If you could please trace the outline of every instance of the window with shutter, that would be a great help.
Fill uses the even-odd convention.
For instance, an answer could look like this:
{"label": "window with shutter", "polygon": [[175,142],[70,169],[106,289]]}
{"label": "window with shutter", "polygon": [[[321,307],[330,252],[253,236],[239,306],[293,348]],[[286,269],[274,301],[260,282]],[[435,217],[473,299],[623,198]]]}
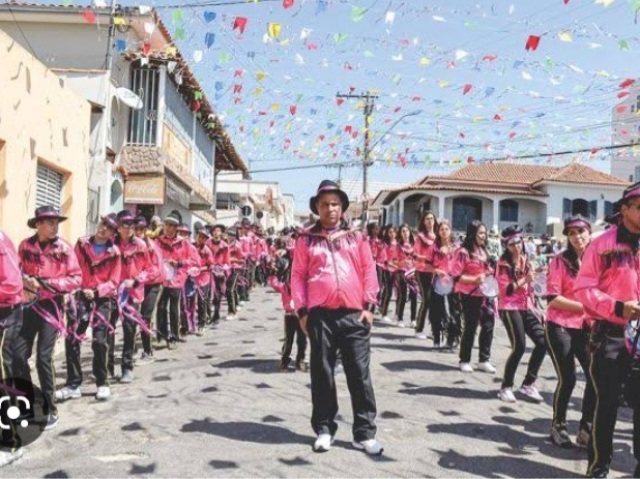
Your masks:
{"label": "window with shutter", "polygon": [[41,164],[38,164],[37,169],[36,202],[36,208],[41,206],[50,205],[60,208],[61,206],[61,202],[63,182],[63,175]]}
{"label": "window with shutter", "polygon": [[613,202],[609,201],[605,201],[604,206],[604,212],[605,216],[609,216],[609,215],[613,214]]}
{"label": "window with shutter", "polygon": [[597,200],[594,200],[589,202],[588,210],[589,214],[589,220],[593,222],[597,219]]}
{"label": "window with shutter", "polygon": [[564,198],[563,201],[563,218],[567,219],[566,218],[572,215],[572,200],[570,199]]}

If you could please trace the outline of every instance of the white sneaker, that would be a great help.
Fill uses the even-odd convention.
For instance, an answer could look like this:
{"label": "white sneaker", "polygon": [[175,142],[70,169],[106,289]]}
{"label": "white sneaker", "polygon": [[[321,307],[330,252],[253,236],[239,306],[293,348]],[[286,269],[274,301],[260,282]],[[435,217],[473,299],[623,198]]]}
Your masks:
{"label": "white sneaker", "polygon": [[333,443],[335,439],[329,434],[319,434],[313,446],[313,450],[316,452],[326,452],[330,450]]}
{"label": "white sneaker", "polygon": [[24,456],[24,448],[19,448],[14,451],[4,450],[0,450],[0,468],[8,465],[16,461]]}
{"label": "white sneaker", "polygon": [[414,329],[415,329],[417,325],[416,321],[411,321],[410,323],[410,327]]}
{"label": "white sneaker", "polygon": [[72,388],[65,386],[55,392],[55,399],[60,402],[72,399],[76,399],[81,398],[82,394],[80,388]]}
{"label": "white sneaker", "polygon": [[384,450],[381,444],[377,441],[378,440],[374,438],[363,441],[358,442],[353,440],[352,444],[356,449],[360,450],[364,450],[367,454],[372,455],[378,455],[382,454],[383,450]]}
{"label": "white sneaker", "polygon": [[394,320],[387,316],[384,316],[381,321],[386,324],[394,324],[395,322]]}
{"label": "white sneaker", "polygon": [[490,362],[486,361],[485,362],[481,362],[477,365],[479,370],[487,373],[493,374],[497,373],[495,368]]}
{"label": "white sneaker", "polygon": [[415,336],[416,339],[426,340],[427,338],[426,334],[422,333],[417,333]]}
{"label": "white sneaker", "polygon": [[238,305],[238,307],[244,307],[245,303],[244,301],[240,301]]}
{"label": "white sneaker", "polygon": [[474,370],[470,363],[466,362],[460,362],[459,365],[460,371],[464,373],[472,373],[475,371]]}
{"label": "white sneaker", "polygon": [[226,318],[227,321],[231,321],[236,319],[236,315],[230,314],[232,315],[228,315]]}
{"label": "white sneaker", "polygon": [[339,363],[335,365],[334,370],[334,376],[340,374],[344,373],[344,367],[342,363]]}
{"label": "white sneaker", "polygon": [[537,403],[540,403],[544,401],[544,398],[540,394],[535,384],[526,386],[522,384],[521,388],[517,391],[522,394],[531,400]]}
{"label": "white sneaker", "polygon": [[405,328],[406,326],[404,322],[405,321],[397,321],[397,327],[401,328]]}
{"label": "white sneaker", "polygon": [[498,393],[497,395],[500,400],[504,402],[512,403],[516,402],[516,397],[515,397],[511,388],[502,388]]}
{"label": "white sneaker", "polygon": [[106,401],[111,395],[110,389],[109,386],[99,386],[97,389],[96,395],[95,396],[96,400],[101,401]]}

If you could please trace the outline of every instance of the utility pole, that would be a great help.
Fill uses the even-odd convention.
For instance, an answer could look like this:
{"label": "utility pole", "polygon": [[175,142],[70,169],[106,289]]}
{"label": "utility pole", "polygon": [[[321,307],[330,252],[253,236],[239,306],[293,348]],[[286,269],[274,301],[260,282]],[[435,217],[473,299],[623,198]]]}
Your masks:
{"label": "utility pole", "polygon": [[339,98],[356,99],[365,99],[364,114],[365,123],[363,161],[363,179],[362,202],[362,219],[363,223],[366,223],[368,216],[368,168],[371,164],[369,160],[370,150],[369,146],[370,136],[369,126],[370,124],[370,117],[373,111],[375,100],[379,97],[369,92],[358,94],[349,93],[345,94],[337,93],[335,97]]}

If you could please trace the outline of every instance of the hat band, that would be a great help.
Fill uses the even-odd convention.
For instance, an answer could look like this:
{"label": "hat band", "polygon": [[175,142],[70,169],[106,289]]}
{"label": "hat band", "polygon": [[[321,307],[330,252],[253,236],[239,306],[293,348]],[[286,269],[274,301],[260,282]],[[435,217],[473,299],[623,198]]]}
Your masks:
{"label": "hat band", "polygon": [[627,199],[635,197],[640,196],[640,186],[638,187],[633,189],[623,194],[623,199]]}
{"label": "hat band", "polygon": [[584,228],[590,230],[591,230],[591,225],[587,222],[583,220],[575,220],[567,223],[565,226],[566,229],[571,228]]}
{"label": "hat band", "polygon": [[507,244],[514,244],[514,243],[522,241],[522,237],[523,238],[521,233],[516,233],[503,238],[506,243],[507,241]]}

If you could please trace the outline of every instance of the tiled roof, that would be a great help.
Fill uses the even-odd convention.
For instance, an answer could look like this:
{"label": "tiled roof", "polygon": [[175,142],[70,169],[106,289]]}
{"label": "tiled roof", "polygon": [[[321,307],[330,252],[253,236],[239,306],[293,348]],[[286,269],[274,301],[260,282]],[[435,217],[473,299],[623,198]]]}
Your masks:
{"label": "tiled roof", "polygon": [[476,165],[472,164],[464,167],[446,176],[449,178],[459,180],[482,181],[509,183],[531,184],[555,173],[557,168],[546,166],[506,163],[487,163]]}
{"label": "tiled roof", "polygon": [[543,181],[563,182],[572,183],[607,185],[624,187],[629,186],[629,182],[578,163],[572,163],[561,168],[557,169],[556,173],[542,180]]}

